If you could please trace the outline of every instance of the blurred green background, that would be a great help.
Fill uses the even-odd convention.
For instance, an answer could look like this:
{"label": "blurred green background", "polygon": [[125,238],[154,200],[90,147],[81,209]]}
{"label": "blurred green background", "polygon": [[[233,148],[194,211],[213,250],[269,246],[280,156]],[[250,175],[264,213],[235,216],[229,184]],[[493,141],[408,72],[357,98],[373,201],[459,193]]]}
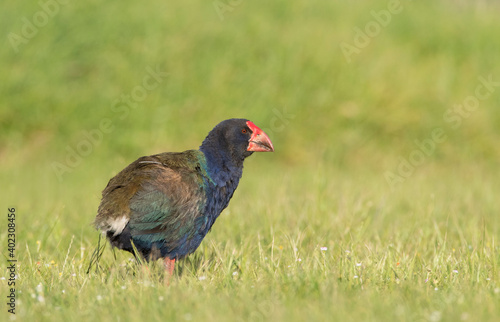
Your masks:
{"label": "blurred green background", "polygon": [[[367,23],[374,20],[369,11],[387,9],[386,1],[363,1],[353,4],[318,1],[272,2],[242,1],[220,18],[212,2],[190,1],[178,4],[155,1],[147,4],[125,1],[104,4],[100,0],[60,5],[60,11],[25,44],[19,44],[17,54],[11,45],[9,33],[22,35],[23,17],[33,20],[32,15],[41,10],[38,4],[3,3],[1,26],[5,41],[1,51],[1,105],[2,171],[18,165],[20,161],[33,164],[43,173],[47,162],[62,160],[67,145],[75,147],[82,138],[82,131],[97,128],[101,119],[111,118],[115,128],[83,163],[78,172],[88,172],[100,164],[97,160],[113,160],[119,156],[128,159],[142,153],[169,150],[180,150],[197,146],[209,129],[221,120],[230,117],[246,117],[269,129],[274,109],[284,110],[296,117],[280,132],[272,134],[279,151],[272,161],[286,164],[327,163],[332,167],[353,167],[381,171],[392,166],[397,157],[411,151],[414,139],[425,139],[434,127],[444,127],[443,113],[474,93],[479,76],[500,80],[498,59],[500,40],[496,37],[498,8],[493,5],[460,5],[450,1],[401,1],[402,12],[392,17],[392,21],[348,64],[340,48],[342,42],[353,43],[356,27],[363,29]],[[495,109],[500,97],[497,91],[474,112],[457,131],[447,131],[448,139],[430,161],[484,163],[499,159],[498,136],[499,109]],[[112,110],[113,102],[140,85],[148,67],[170,74],[156,89],[148,92],[145,100],[123,120]]]}
{"label": "blurred green background", "polygon": [[[400,1],[400,12],[391,15],[389,24],[365,39],[366,45],[346,59],[341,44],[354,45],[358,32],[377,21],[372,13],[388,9],[390,1],[217,1],[88,1],[51,2],[53,15],[43,21],[43,8],[36,2],[3,2],[0,6],[0,33],[5,41],[0,48],[0,205],[18,208],[19,252],[41,240],[47,245],[47,254],[66,251],[71,236],[76,235],[80,243],[91,248],[97,236],[91,225],[103,190],[109,178],[139,156],[168,151],[179,151],[198,147],[209,130],[222,120],[235,117],[249,118],[269,134],[277,151],[273,154],[257,154],[247,161],[241,186],[233,201],[249,207],[261,197],[267,202],[256,207],[264,213],[256,223],[246,214],[218,224],[211,238],[221,240],[232,235],[231,228],[240,233],[278,228],[288,232],[309,228],[313,240],[315,227],[332,241],[357,214],[355,210],[343,219],[333,219],[343,207],[352,208],[357,201],[382,203],[392,209],[391,216],[377,218],[357,239],[390,243],[394,231],[405,231],[406,225],[426,226],[414,215],[432,200],[440,199],[439,221],[446,222],[451,207],[460,227],[477,227],[477,230],[451,232],[460,240],[478,241],[480,231],[494,237],[499,235],[498,210],[500,141],[500,86],[492,86],[491,95],[466,116],[461,116],[459,127],[445,119],[446,113],[476,94],[480,76],[500,83],[500,19],[500,5],[493,1]],[[392,186],[387,180],[387,173],[400,174],[401,163],[419,148],[415,142],[430,139],[435,129],[442,129],[446,138],[401,182]],[[165,74],[158,83],[150,79],[146,90],[143,81],[153,70]],[[132,97],[130,108],[120,103],[125,94]],[[321,231],[327,221],[337,232]],[[103,120],[111,126],[106,132],[99,128]],[[99,132],[92,143],[85,134]],[[71,151],[86,151],[75,157]],[[447,201],[459,203],[448,208]],[[243,221],[240,226],[229,221]],[[260,195],[254,188],[262,187]]]}
{"label": "blurred green background", "polygon": [[[70,2],[52,9],[56,14],[39,27],[33,37],[17,43],[13,35],[23,37],[27,22],[36,23],[36,14],[43,10],[39,4],[3,3],[0,24],[5,43],[0,50],[1,71],[0,96],[1,177],[3,182],[16,182],[3,187],[5,202],[18,203],[20,196],[31,196],[23,204],[32,202],[39,210],[42,203],[65,202],[57,193],[75,193],[77,198],[97,204],[100,190],[110,175],[141,155],[195,148],[214,125],[226,118],[245,117],[268,131],[277,149],[274,157],[256,158],[261,170],[288,167],[301,167],[312,171],[319,166],[357,176],[371,174],[380,180],[380,189],[390,188],[383,173],[397,171],[402,158],[407,159],[417,147],[414,141],[429,139],[434,128],[442,128],[447,137],[410,177],[434,176],[444,170],[465,175],[474,169],[488,173],[496,169],[500,155],[499,141],[500,109],[496,108],[500,100],[499,87],[454,130],[443,118],[446,111],[473,95],[481,77],[500,81],[498,22],[498,5],[487,1],[470,4],[451,1],[401,1],[399,13],[391,16],[389,24],[347,61],[341,48],[342,43],[353,45],[357,32],[375,19],[371,13],[389,9],[386,1],[362,1],[352,4],[318,1],[279,1],[189,2],[178,4],[156,1],[146,4],[129,1],[114,2],[88,1],[84,3]],[[112,131],[104,134],[76,166],[58,169],[64,173],[60,182],[54,163],[67,165],[68,150],[75,150],[87,140],[85,134],[99,128],[102,119],[111,121]],[[141,97],[131,109],[116,103],[124,95],[130,95],[149,73],[148,68],[169,74],[154,89],[135,93]],[[84,192],[72,188],[83,182],[93,186]],[[42,181],[45,188],[21,183]]]}

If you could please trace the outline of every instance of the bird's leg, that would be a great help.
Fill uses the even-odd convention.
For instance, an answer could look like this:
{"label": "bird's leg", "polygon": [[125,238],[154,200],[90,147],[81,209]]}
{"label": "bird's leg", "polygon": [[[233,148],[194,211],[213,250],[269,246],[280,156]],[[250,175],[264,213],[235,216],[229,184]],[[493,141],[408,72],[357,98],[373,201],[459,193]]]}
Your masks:
{"label": "bird's leg", "polygon": [[173,274],[174,269],[175,265],[175,259],[169,259],[167,256],[164,260],[165,267],[166,271],[169,273],[169,276],[172,276]]}

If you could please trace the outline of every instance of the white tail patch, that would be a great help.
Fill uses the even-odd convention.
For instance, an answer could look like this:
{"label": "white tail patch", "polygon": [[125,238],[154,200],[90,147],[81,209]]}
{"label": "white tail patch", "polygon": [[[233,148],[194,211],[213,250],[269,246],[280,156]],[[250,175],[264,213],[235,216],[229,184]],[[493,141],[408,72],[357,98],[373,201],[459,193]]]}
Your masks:
{"label": "white tail patch", "polygon": [[109,231],[114,231],[114,236],[115,236],[121,233],[127,224],[129,220],[126,216],[121,216],[123,217],[116,218],[112,221],[108,221],[109,227]]}

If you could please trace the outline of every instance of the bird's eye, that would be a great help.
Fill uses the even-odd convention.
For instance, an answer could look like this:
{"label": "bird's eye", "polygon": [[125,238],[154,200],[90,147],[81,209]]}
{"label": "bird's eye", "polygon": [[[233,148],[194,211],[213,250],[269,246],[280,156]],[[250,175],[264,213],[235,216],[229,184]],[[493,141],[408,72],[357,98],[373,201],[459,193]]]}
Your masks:
{"label": "bird's eye", "polygon": [[244,134],[246,134],[247,133],[247,129],[243,129],[240,131]]}

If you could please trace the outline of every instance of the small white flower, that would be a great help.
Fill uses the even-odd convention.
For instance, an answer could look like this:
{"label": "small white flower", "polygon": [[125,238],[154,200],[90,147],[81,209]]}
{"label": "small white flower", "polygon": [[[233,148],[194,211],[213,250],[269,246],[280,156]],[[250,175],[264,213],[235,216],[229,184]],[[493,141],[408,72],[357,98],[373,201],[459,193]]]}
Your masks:
{"label": "small white flower", "polygon": [[438,288],[436,286],[434,290],[437,291],[438,291]]}
{"label": "small white flower", "polygon": [[297,261],[300,262],[303,260],[300,258],[298,258]]}
{"label": "small white flower", "polygon": [[349,254],[351,252],[349,250],[345,250],[345,253]]}
{"label": "small white flower", "polygon": [[492,280],[490,278],[486,278],[487,282],[488,281]]}
{"label": "small white flower", "polygon": [[5,277],[0,277],[0,280],[5,280]]}
{"label": "small white flower", "polygon": [[124,285],[120,288],[124,290],[126,289],[126,286]]}
{"label": "small white flower", "polygon": [[72,273],[74,274],[71,274],[71,276],[76,277],[76,273]]}
{"label": "small white flower", "polygon": [[62,290],[63,295],[65,292],[65,290]]}
{"label": "small white flower", "polygon": [[361,263],[356,263],[356,266],[359,267],[363,264]]}
{"label": "small white flower", "polygon": [[458,274],[458,270],[453,270],[453,273]]}
{"label": "small white flower", "polygon": [[96,301],[101,301],[102,300],[102,296],[101,295],[97,295],[96,299],[98,300]]}
{"label": "small white flower", "polygon": [[44,292],[43,291],[43,286],[41,283],[37,285],[36,290],[38,293]]}
{"label": "small white flower", "polygon": [[231,274],[234,276],[238,276],[238,271],[237,273],[236,271]]}
{"label": "small white flower", "polygon": [[298,248],[296,247],[294,247],[294,251],[297,252],[298,250]]}
{"label": "small white flower", "polygon": [[201,281],[205,280],[206,278],[206,276],[200,276],[197,278]]}
{"label": "small white flower", "polygon": [[359,276],[356,275],[352,278],[356,279],[360,277]]}
{"label": "small white flower", "polygon": [[329,249],[326,247],[320,247],[320,250],[322,251],[326,251]]}
{"label": "small white flower", "polygon": [[44,303],[45,301],[45,300],[43,296],[42,295],[38,295],[37,300],[39,301],[37,302]]}

